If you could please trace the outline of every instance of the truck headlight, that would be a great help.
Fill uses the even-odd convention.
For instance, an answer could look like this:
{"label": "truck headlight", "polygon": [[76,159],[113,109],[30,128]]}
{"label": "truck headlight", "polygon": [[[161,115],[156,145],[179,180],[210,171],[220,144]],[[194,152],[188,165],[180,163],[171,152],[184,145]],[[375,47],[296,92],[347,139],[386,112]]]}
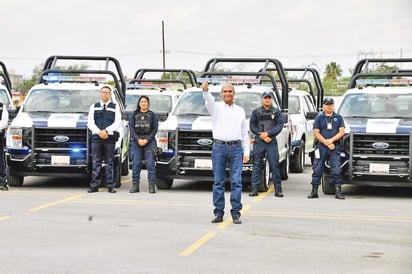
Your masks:
{"label": "truck headlight", "polygon": [[20,147],[20,149],[23,145],[23,129],[21,128],[10,128],[9,131],[9,136],[10,146],[13,147]]}
{"label": "truck headlight", "polygon": [[159,146],[162,150],[163,151],[167,151],[168,149],[168,145],[169,139],[168,132],[166,131],[159,131],[157,134],[158,144],[158,148]]}

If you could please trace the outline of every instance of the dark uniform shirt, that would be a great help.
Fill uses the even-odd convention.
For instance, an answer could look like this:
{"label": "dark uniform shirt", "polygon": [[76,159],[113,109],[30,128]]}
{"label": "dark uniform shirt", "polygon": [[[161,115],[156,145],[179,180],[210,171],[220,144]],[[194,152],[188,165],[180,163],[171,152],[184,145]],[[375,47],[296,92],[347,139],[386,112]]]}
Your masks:
{"label": "dark uniform shirt", "polygon": [[[284,124],[284,118],[282,112],[276,108],[272,106],[268,109],[266,109],[262,106],[253,111],[251,115],[250,122],[250,130],[257,136],[259,136],[259,132],[268,132],[269,137],[271,137],[273,141],[277,142],[275,137],[281,132]],[[255,140],[265,142],[257,137]]]}

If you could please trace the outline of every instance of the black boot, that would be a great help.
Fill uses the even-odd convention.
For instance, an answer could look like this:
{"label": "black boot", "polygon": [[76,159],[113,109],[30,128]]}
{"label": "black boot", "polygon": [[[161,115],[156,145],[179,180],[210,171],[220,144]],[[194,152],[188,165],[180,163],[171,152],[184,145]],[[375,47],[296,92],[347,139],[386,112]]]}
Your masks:
{"label": "black boot", "polygon": [[258,196],[259,195],[258,190],[257,188],[252,188],[251,193],[250,191],[249,196],[254,197],[254,196]]}
{"label": "black boot", "polygon": [[275,192],[274,196],[277,197],[284,197],[283,192],[281,187],[277,187],[276,189],[275,187]]}
{"label": "black boot", "polygon": [[345,198],[342,193],[341,189],[341,185],[339,184],[335,184],[335,198],[338,199],[345,199]]}
{"label": "black boot", "polygon": [[139,185],[139,183],[137,183],[133,182],[133,185],[129,192],[132,193],[140,192]]}
{"label": "black boot", "polygon": [[312,185],[312,189],[311,193],[307,196],[308,199],[319,198],[318,193],[318,187],[320,186],[316,185]]}
{"label": "black boot", "polygon": [[155,183],[149,183],[149,193],[155,193],[156,192],[155,189]]}

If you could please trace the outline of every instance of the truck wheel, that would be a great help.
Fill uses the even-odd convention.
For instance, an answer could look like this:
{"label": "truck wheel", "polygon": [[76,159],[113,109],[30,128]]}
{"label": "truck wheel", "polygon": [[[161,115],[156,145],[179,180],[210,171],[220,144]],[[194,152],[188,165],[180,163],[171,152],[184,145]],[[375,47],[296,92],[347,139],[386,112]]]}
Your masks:
{"label": "truck wheel", "polygon": [[173,183],[173,179],[157,178],[156,181],[156,185],[158,189],[170,189],[172,187]]}
{"label": "truck wheel", "polygon": [[114,183],[116,188],[119,188],[121,185],[121,176],[122,166],[120,162],[120,158],[119,157],[116,161],[115,159],[114,168]]}
{"label": "truck wheel", "polygon": [[270,182],[270,177],[271,172],[270,171],[270,167],[269,162],[267,158],[265,158],[264,167],[262,171],[261,177],[261,181],[259,185],[259,189],[257,189],[261,192],[265,192],[268,190]]}
{"label": "truck wheel", "polygon": [[323,193],[328,195],[333,194],[335,194],[334,184],[332,184],[330,175],[324,172],[322,176],[321,185],[322,183],[322,189]]}
{"label": "truck wheel", "polygon": [[281,180],[286,180],[288,179],[289,167],[289,155],[287,155],[285,159],[281,164],[280,162],[280,174]]}
{"label": "truck wheel", "polygon": [[7,177],[7,181],[9,186],[18,187],[22,186],[24,181],[24,177],[22,176],[18,176],[8,175]]}
{"label": "truck wheel", "polygon": [[305,145],[303,141],[302,140],[301,145],[298,150],[298,155],[296,155],[295,160],[294,158],[291,162],[290,170],[294,172],[301,173],[304,171],[305,157]]}
{"label": "truck wheel", "polygon": [[129,155],[127,155],[125,160],[123,162],[121,166],[121,175],[123,176],[127,176],[129,173]]}

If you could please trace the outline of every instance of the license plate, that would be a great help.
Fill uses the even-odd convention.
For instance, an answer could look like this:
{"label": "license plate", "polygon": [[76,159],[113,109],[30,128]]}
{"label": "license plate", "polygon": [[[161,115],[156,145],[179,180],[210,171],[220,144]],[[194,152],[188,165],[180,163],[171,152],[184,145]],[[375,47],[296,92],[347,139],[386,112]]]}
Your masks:
{"label": "license plate", "polygon": [[69,165],[70,163],[70,156],[54,155],[52,155],[51,158],[51,164],[54,165]]}
{"label": "license plate", "polygon": [[389,174],[389,170],[390,166],[389,164],[382,164],[374,163],[370,163],[369,166],[370,173],[377,174]]}
{"label": "license plate", "polygon": [[212,160],[208,159],[195,159],[194,166],[196,168],[201,168],[212,169]]}

